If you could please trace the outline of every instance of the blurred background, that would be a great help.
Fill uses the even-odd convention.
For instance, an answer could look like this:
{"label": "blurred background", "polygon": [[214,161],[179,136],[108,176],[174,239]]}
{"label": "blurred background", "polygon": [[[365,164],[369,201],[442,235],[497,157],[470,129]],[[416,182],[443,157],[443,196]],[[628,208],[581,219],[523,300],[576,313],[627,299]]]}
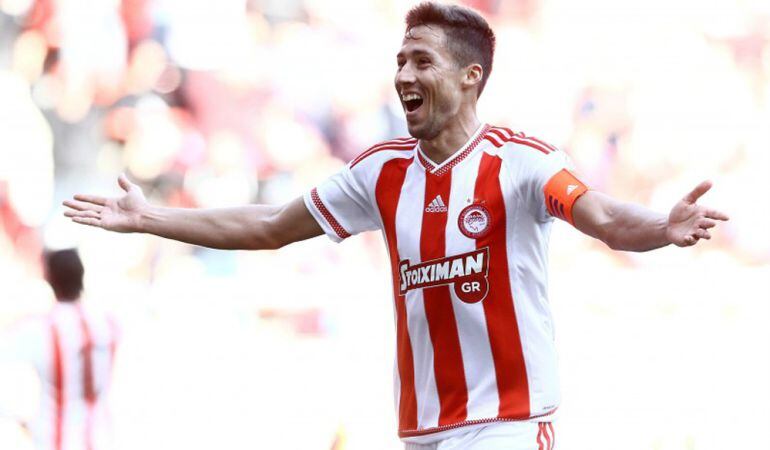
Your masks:
{"label": "blurred background", "polygon": [[[385,248],[375,232],[336,245],[321,237],[274,252],[218,252],[140,235],[118,235],[71,224],[62,217],[61,201],[78,192],[117,195],[116,175],[124,171],[157,203],[185,208],[283,202],[302,194],[375,142],[407,134],[392,84],[405,13],[416,2],[401,0],[0,0],[0,329],[49,308],[54,298],[41,276],[40,250],[78,245],[86,266],[86,304],[113,313],[123,330],[110,400],[115,449],[223,448],[328,449],[398,449],[392,391],[394,328]],[[770,165],[770,3],[765,0],[655,0],[618,2],[609,0],[467,0],[488,18],[499,38],[494,71],[480,103],[481,119],[540,137],[568,151],[588,185],[664,212],[701,180],[712,179],[716,186],[701,201],[731,214],[710,240],[689,249],[668,248],[645,254],[614,253],[560,222],[552,233],[550,282],[564,395],[555,432],[561,449],[692,450],[739,448],[770,449],[770,204],[765,196]],[[34,414],[35,381],[29,371],[0,369],[0,449],[30,448],[18,418]]]}

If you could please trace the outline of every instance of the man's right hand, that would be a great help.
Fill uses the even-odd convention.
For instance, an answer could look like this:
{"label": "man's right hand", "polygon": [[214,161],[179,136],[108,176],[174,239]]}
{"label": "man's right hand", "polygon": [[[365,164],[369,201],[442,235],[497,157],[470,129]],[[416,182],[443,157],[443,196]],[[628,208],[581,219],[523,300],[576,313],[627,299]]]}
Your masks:
{"label": "man's right hand", "polygon": [[301,196],[282,206],[262,205],[247,205],[225,208],[173,208],[149,205],[140,188],[121,175],[117,181],[125,195],[115,198],[108,198],[90,195],[75,195],[74,199],[63,202],[67,209],[64,214],[75,222],[117,232],[141,232],[196,245],[219,249],[242,249],[247,250],[274,249],[323,234],[323,230],[307,208]]}
{"label": "man's right hand", "polygon": [[62,202],[68,209],[64,213],[65,217],[70,217],[74,222],[97,227],[107,230],[126,233],[140,231],[140,219],[143,212],[147,210],[150,206],[141,190],[137,185],[130,182],[125,175],[121,174],[118,179],[119,186],[125,193],[122,197],[112,198],[79,194],[74,196],[74,200],[69,200]]}

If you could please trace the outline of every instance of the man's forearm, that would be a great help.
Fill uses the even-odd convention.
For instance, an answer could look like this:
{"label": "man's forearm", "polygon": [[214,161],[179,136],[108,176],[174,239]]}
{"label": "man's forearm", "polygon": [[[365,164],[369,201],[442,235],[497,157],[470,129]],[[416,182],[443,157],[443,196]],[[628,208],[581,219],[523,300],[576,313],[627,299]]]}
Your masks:
{"label": "man's forearm", "polygon": [[617,250],[643,252],[659,248],[670,244],[666,232],[668,220],[665,215],[657,213],[639,205],[614,201],[607,209],[607,214],[609,218],[603,240],[610,248]]}
{"label": "man's forearm", "polygon": [[218,249],[275,249],[283,244],[276,239],[276,234],[271,232],[271,219],[281,208],[277,206],[259,205],[248,205],[239,207],[210,209],[192,209],[157,207],[150,207],[141,214],[137,226],[137,231],[201,246]]}
{"label": "man's forearm", "polygon": [[602,241],[614,250],[635,251],[639,252],[651,250],[665,246],[670,243],[667,235],[668,217],[662,214],[654,212],[640,205],[622,202],[600,192],[594,191],[589,191],[577,200],[573,209],[574,225],[581,231]]}

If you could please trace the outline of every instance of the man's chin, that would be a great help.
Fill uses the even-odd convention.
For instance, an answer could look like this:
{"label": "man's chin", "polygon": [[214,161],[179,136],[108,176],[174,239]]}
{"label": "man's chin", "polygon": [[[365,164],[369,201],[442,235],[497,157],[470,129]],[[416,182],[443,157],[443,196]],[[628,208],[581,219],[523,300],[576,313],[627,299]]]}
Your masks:
{"label": "man's chin", "polygon": [[430,128],[425,124],[411,124],[407,121],[407,126],[409,134],[414,138],[418,139],[422,139],[426,140],[434,138],[436,133],[432,133]]}

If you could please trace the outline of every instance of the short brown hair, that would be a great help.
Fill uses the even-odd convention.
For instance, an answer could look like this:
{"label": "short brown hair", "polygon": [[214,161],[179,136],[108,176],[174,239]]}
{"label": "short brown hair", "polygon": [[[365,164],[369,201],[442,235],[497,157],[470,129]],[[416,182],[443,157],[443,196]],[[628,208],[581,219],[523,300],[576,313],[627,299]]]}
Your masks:
{"label": "short brown hair", "polygon": [[64,249],[66,250],[49,251],[44,254],[44,264],[46,279],[51,286],[58,301],[72,301],[77,299],[80,295],[83,289],[83,284],[84,268],[78,253],[76,249]]}
{"label": "short brown hair", "polygon": [[482,80],[479,85],[478,96],[483,91],[492,69],[495,46],[495,37],[494,33],[484,18],[478,13],[470,8],[454,5],[446,5],[433,2],[423,2],[411,9],[406,16],[406,29],[407,35],[412,28],[422,25],[434,25],[439,26],[444,30],[448,40],[447,44],[450,51],[459,65],[464,66],[474,63],[480,64],[483,70]]}

